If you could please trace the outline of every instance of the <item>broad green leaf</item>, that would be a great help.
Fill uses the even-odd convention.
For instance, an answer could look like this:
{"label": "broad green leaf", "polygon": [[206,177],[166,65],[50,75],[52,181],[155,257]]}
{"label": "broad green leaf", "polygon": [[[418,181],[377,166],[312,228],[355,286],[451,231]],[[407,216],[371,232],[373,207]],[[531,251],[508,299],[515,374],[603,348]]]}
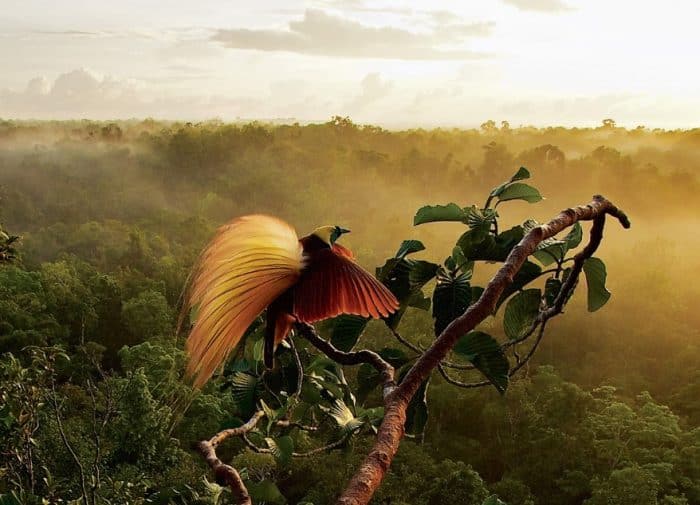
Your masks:
{"label": "broad green leaf", "polygon": [[539,248],[532,255],[544,266],[548,266],[557,262],[563,259],[565,255],[565,242],[557,242],[545,247]]}
{"label": "broad green leaf", "polygon": [[460,207],[453,203],[450,203],[446,205],[426,206],[419,209],[414,218],[414,225],[418,225],[431,222],[458,221],[463,223],[466,219],[466,213]]}
{"label": "broad green leaf", "polygon": [[534,323],[538,315],[541,297],[541,291],[538,289],[528,289],[517,294],[510,299],[506,306],[503,323],[506,335],[511,339],[516,339],[521,337],[527,333]]}
{"label": "broad green leaf", "polygon": [[291,462],[294,445],[293,439],[289,436],[282,436],[275,439],[269,437],[265,438],[266,443],[272,454],[280,466],[286,466]]}
{"label": "broad green leaf", "polygon": [[454,263],[456,268],[460,270],[471,279],[472,273],[473,275],[474,262],[468,260],[464,254],[463,250],[458,246],[454,246],[451,257]]}
{"label": "broad green leaf", "polygon": [[537,189],[527,184],[521,183],[511,183],[497,196],[500,202],[515,200],[523,200],[529,203],[533,203],[541,201],[543,198]]}
{"label": "broad green leaf", "polygon": [[470,361],[479,371],[483,373],[492,384],[502,393],[507,389],[508,383],[509,362],[498,342],[491,336],[483,332],[477,331],[472,331],[460,338],[455,346],[453,350],[456,354]]}
{"label": "broad green leaf", "polygon": [[409,274],[409,284],[412,291],[422,288],[424,285],[435,277],[440,266],[431,262],[420,260],[411,260]]}
{"label": "broad green leaf", "polygon": [[286,500],[274,482],[268,480],[264,480],[260,482],[247,482],[246,486],[251,497],[255,503],[269,503],[282,504],[286,503]]}
{"label": "broad green leaf", "polygon": [[406,255],[424,250],[425,250],[425,247],[421,241],[417,240],[404,240],[395,255],[396,258],[403,259]]}
{"label": "broad green leaf", "polygon": [[433,294],[433,316],[435,320],[435,336],[440,335],[445,328],[456,318],[465,312],[471,300],[471,288],[469,282],[469,277],[463,274],[455,274],[442,270],[438,274],[438,281]]}
{"label": "broad green leaf", "polygon": [[515,275],[511,284],[505,288],[500,298],[496,304],[496,312],[502,303],[515,292],[520,290],[532,281],[538,278],[542,271],[541,267],[529,261],[525,261],[525,262],[520,269]]}
{"label": "broad green leaf", "polygon": [[492,189],[492,190],[489,195],[489,200],[491,200],[491,198],[496,197],[502,193],[508,185],[509,185],[510,181],[506,181],[498,186]]}
{"label": "broad green leaf", "polygon": [[475,206],[475,205],[464,209],[466,216],[466,222],[471,229],[476,229],[483,233],[487,233],[490,231],[491,227],[498,215],[496,210],[490,208],[480,209]]}
{"label": "broad green leaf", "polygon": [[564,240],[567,244],[567,251],[578,247],[582,240],[583,236],[582,225],[577,221],[572,228],[566,236]]}
{"label": "broad green leaf", "polygon": [[457,244],[461,248],[468,259],[473,261],[475,260],[490,261],[496,262],[505,260],[510,252],[524,236],[524,229],[520,226],[516,226],[500,233],[496,238],[492,234],[480,235],[473,232],[476,230],[470,230],[461,236]]}
{"label": "broad green leaf", "polygon": [[408,406],[406,411],[405,432],[412,435],[422,438],[424,434],[428,419],[429,412],[428,409],[427,395],[429,379],[422,382]]}
{"label": "broad green leaf", "polygon": [[235,372],[230,378],[232,395],[242,416],[250,416],[254,412],[257,398],[261,389],[260,381],[258,377],[244,372]]}
{"label": "broad green leaf", "polygon": [[599,309],[606,304],[612,294],[607,289],[605,285],[607,276],[605,264],[598,258],[592,257],[585,260],[583,268],[586,277],[588,292],[587,302],[588,302],[588,311],[593,312]]}
{"label": "broad green leaf", "polygon": [[330,342],[337,348],[346,352],[351,350],[357,342],[360,336],[366,327],[369,320],[361,316],[353,315],[340,315],[334,319]]}
{"label": "broad green leaf", "polygon": [[425,296],[422,291],[418,291],[420,292],[416,293],[408,300],[407,305],[410,307],[418,308],[418,309],[426,311],[430,309],[431,305],[431,299]]}
{"label": "broad green leaf", "polygon": [[421,306],[426,306],[420,289],[435,276],[438,266],[430,262],[418,260],[391,258],[381,267],[377,269],[377,278],[392,291],[401,305],[400,309],[386,319],[387,324],[392,328],[396,328],[409,305],[413,306],[417,304]]}
{"label": "broad green leaf", "polygon": [[522,166],[521,166],[517,172],[511,177],[510,182],[515,182],[520,180],[524,180],[530,178],[530,173],[526,167]]}

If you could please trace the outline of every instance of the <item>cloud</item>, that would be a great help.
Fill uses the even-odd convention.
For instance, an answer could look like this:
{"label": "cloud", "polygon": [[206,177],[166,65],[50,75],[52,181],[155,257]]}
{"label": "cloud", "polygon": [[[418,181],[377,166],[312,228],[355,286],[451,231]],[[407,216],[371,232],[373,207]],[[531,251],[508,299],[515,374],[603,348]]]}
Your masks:
{"label": "cloud", "polygon": [[265,117],[269,112],[263,98],[242,97],[225,97],[209,95],[174,96],[164,93],[162,89],[145,87],[143,83],[130,80],[120,80],[108,76],[102,77],[88,69],[77,69],[60,75],[52,82],[43,77],[32,78],[23,91],[0,90],[0,110],[4,118],[43,118],[60,119],[87,118],[100,120],[139,117],[149,117],[171,119],[204,119],[223,116],[229,118],[240,117]]}
{"label": "cloud", "polygon": [[383,79],[379,73],[368,73],[361,82],[361,92],[343,107],[347,114],[353,114],[360,113],[376,102],[389,95],[394,87],[392,82],[387,80]]}
{"label": "cloud", "polygon": [[507,4],[514,6],[521,10],[545,12],[557,12],[571,10],[572,8],[561,0],[502,0]]}
{"label": "cloud", "polygon": [[416,32],[389,26],[377,27],[365,25],[359,22],[331,15],[321,10],[307,9],[301,19],[289,22],[287,30],[259,29],[220,29],[211,37],[228,48],[267,51],[282,51],[303,54],[339,57],[414,60],[455,60],[476,58],[484,55],[459,47],[467,37],[487,35],[492,29],[492,23],[449,23],[433,27],[430,31]]}

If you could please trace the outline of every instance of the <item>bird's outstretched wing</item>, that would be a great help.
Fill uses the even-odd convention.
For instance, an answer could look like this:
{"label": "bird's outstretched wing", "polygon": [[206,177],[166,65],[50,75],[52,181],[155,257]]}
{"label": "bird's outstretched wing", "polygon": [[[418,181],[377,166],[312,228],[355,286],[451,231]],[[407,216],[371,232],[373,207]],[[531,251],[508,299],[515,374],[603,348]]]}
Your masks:
{"label": "bird's outstretched wing", "polygon": [[298,320],[309,323],[333,317],[342,314],[352,314],[375,318],[386,317],[398,309],[399,303],[391,292],[386,287],[354,261],[352,254],[349,250],[336,244],[332,248],[314,252],[315,256],[308,264],[294,289],[294,314]]}
{"label": "bird's outstretched wing", "polygon": [[182,315],[188,315],[192,308],[196,313],[195,321],[186,343],[189,360],[186,373],[196,387],[203,385],[237,345],[248,327],[265,308],[299,279],[302,266],[302,249],[295,231],[290,225],[273,217],[261,215],[252,215],[239,218],[220,228],[216,235],[203,252],[194,271]]}

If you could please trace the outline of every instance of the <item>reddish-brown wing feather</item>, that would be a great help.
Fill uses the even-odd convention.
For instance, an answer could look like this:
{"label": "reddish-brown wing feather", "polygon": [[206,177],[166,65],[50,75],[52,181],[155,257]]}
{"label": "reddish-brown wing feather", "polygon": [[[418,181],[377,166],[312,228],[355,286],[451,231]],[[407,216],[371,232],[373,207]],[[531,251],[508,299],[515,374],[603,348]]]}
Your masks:
{"label": "reddish-brown wing feather", "polygon": [[334,244],[333,249],[322,249],[309,254],[308,262],[294,290],[294,314],[298,320],[309,323],[333,317],[342,314],[352,314],[376,318],[385,317],[397,310],[400,304],[388,289],[352,259],[352,253],[347,249]]}

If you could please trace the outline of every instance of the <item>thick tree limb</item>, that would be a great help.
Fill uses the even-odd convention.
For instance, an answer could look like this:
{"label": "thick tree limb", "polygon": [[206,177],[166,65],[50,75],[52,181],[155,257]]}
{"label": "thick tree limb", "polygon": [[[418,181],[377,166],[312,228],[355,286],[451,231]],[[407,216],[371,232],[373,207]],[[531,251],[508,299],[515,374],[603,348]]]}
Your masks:
{"label": "thick tree limb", "polygon": [[[606,214],[616,217],[625,229],[630,227],[630,222],[624,213],[602,196],[596,195],[588,205],[566,209],[549,222],[532,229],[513,249],[502,266],[486,287],[481,297],[447,327],[429,348],[422,354],[401,383],[384,397],[385,415],[378,432],[375,444],[337,502],[341,505],[364,505],[368,503],[387,471],[403,437],[407,406],[421,384],[445,358],[461,336],[472,330],[492,313],[504,289],[509,285],[526,260],[543,240],[554,236],[579,221],[594,220],[590,244],[580,254],[590,247],[595,250],[601,239]],[[570,275],[551,309],[562,308],[566,299],[562,296],[569,281],[574,282],[574,275]],[[574,268],[580,263],[575,261]],[[583,267],[582,259],[579,268]]]}

